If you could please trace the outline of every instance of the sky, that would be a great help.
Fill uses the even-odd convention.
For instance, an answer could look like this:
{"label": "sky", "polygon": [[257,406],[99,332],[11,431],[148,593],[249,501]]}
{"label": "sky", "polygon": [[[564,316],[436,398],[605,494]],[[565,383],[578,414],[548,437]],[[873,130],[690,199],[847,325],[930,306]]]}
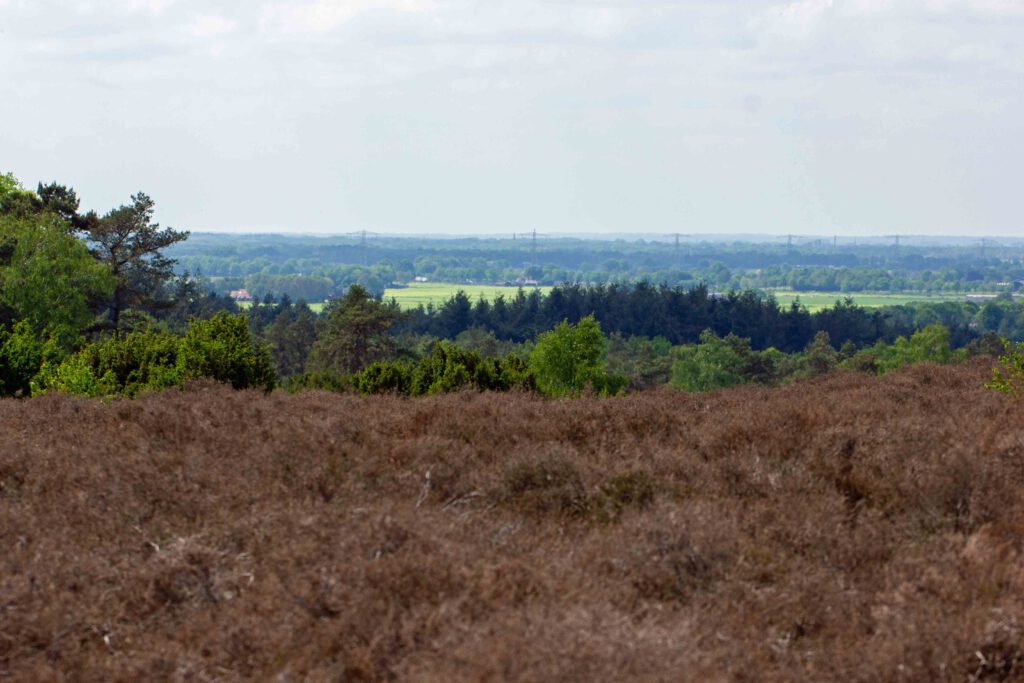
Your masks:
{"label": "sky", "polygon": [[188,230],[420,233],[684,233],[1020,235],[1024,146],[1024,0],[480,0],[0,0],[0,172],[12,171],[27,185],[54,180],[76,187],[84,207],[104,212],[143,190],[155,200],[160,223]]}

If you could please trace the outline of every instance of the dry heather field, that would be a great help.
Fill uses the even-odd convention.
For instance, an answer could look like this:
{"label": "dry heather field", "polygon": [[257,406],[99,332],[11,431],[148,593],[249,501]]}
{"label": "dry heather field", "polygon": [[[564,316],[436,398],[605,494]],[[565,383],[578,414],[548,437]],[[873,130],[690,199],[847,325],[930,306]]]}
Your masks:
{"label": "dry heather field", "polygon": [[696,397],[664,390],[617,399],[547,400],[531,395],[462,394],[422,399],[243,393],[207,386],[107,404],[60,396],[0,403],[0,680],[534,681],[995,681],[1024,680],[1024,408],[982,388],[990,365],[980,362],[955,368],[922,366],[882,378],[840,374],[775,390],[745,388]]}

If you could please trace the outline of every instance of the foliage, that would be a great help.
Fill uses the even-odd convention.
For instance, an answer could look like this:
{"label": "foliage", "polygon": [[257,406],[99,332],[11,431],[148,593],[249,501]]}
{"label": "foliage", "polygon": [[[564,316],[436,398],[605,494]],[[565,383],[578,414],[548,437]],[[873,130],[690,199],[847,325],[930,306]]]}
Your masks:
{"label": "foliage", "polygon": [[290,376],[284,379],[282,386],[287,392],[293,394],[305,391],[319,390],[340,393],[347,391],[352,388],[351,377],[331,372],[307,372]]}
{"label": "foliage", "polygon": [[577,396],[588,387],[599,393],[614,393],[624,382],[615,378],[609,378],[603,367],[606,344],[600,325],[591,314],[574,325],[565,320],[549,332],[541,333],[529,358],[529,366],[535,378],[538,389],[549,396]]}
{"label": "foliage", "polygon": [[0,218],[0,243],[9,245],[6,258],[0,261],[0,308],[7,308],[14,319],[27,321],[37,336],[48,330],[59,330],[59,334],[76,334],[94,319],[89,306],[91,299],[107,295],[112,289],[114,284],[106,268],[91,257],[82,243],[67,233],[66,225],[52,215],[16,219],[8,217]]}
{"label": "foliage", "polygon": [[267,330],[264,338],[270,345],[278,376],[286,377],[302,373],[316,338],[316,318],[308,306],[304,305],[293,307],[282,307]]}
{"label": "foliage", "polygon": [[152,330],[141,330],[95,342],[59,362],[45,363],[33,383],[33,393],[41,393],[51,390],[90,396],[136,395],[140,392],[180,385],[186,379],[203,377],[229,383],[236,388],[256,387],[273,388],[274,376],[266,347],[252,342],[244,316],[233,316],[223,313],[209,320],[192,322],[184,338]]}
{"label": "foliage", "polygon": [[27,321],[23,320],[16,323],[10,332],[0,328],[0,396],[28,396],[31,390],[30,385],[32,379],[38,372],[43,361],[43,343],[33,332]]}
{"label": "foliage", "polygon": [[363,394],[393,393],[416,396],[446,393],[465,388],[471,388],[481,391],[504,391],[533,388],[533,379],[526,362],[518,356],[511,354],[503,358],[486,358],[472,351],[468,351],[448,342],[436,342],[428,355],[421,359],[414,365],[404,360],[373,363],[354,377],[354,386]]}
{"label": "foliage", "polygon": [[20,182],[11,171],[5,173],[0,173],[0,204],[9,196],[19,191],[24,191]]}
{"label": "foliage", "polygon": [[0,215],[16,218],[28,218],[42,210],[42,202],[36,194],[23,188],[20,182],[11,172],[0,174]]}
{"label": "foliage", "polygon": [[806,373],[810,376],[814,376],[824,374],[836,368],[839,361],[839,355],[832,346],[828,333],[824,331],[818,331],[803,355],[803,359],[806,369]]}
{"label": "foliage", "polygon": [[877,363],[879,372],[885,373],[906,365],[928,362],[947,364],[953,359],[950,343],[950,330],[941,324],[934,324],[915,332],[909,339],[901,336],[892,345],[879,347],[880,353]]}
{"label": "foliage", "polygon": [[221,312],[207,320],[192,319],[180,344],[177,360],[177,368],[182,380],[205,377],[228,383],[237,389],[261,387],[269,391],[276,385],[273,364],[268,347],[252,338],[246,316]]}
{"label": "foliage", "polygon": [[752,351],[749,340],[740,338],[732,334],[721,339],[710,330],[706,330],[700,335],[700,344],[678,348],[672,367],[672,385],[690,392],[704,392],[741,384],[754,374],[758,366],[758,354]]}
{"label": "foliage", "polygon": [[108,338],[89,345],[59,364],[45,366],[36,382],[36,394],[52,389],[63,392],[97,396],[121,395],[134,396],[141,391],[159,389],[180,384],[181,379],[176,365],[179,342],[176,336],[150,330],[134,331],[118,338]]}
{"label": "foliage", "polygon": [[409,395],[412,387],[414,367],[405,361],[378,361],[371,364],[353,377],[354,386],[359,393],[366,394],[384,394],[393,393],[401,395]]}
{"label": "foliage", "polygon": [[606,358],[606,366],[609,373],[628,378],[630,390],[652,389],[669,383],[671,375],[672,357],[672,345],[668,340],[660,336],[650,339],[639,337],[624,338],[620,333],[613,333],[608,340],[608,350]]}
{"label": "foliage", "polygon": [[171,307],[174,303],[166,288],[174,277],[173,268],[175,260],[164,255],[164,249],[187,238],[189,233],[168,228],[161,229],[153,220],[155,205],[151,198],[140,192],[131,197],[131,203],[112,210],[98,220],[90,221],[81,229],[94,256],[108,268],[115,281],[114,289],[106,304],[109,327],[119,334],[121,327],[121,315],[128,307],[154,310]]}
{"label": "foliage", "polygon": [[352,285],[343,297],[330,301],[325,308],[321,318],[316,342],[312,346],[310,361],[313,370],[328,370],[341,373],[354,373],[376,360],[385,360],[392,356],[395,350],[394,340],[388,333],[389,328],[402,316],[396,305],[383,303],[374,299],[370,292],[358,285]]}
{"label": "foliage", "polygon": [[984,386],[985,388],[1005,394],[1017,399],[1024,395],[1024,342],[1011,343],[1007,340],[1003,340],[1003,354],[999,356],[997,365],[992,369],[992,380]]}

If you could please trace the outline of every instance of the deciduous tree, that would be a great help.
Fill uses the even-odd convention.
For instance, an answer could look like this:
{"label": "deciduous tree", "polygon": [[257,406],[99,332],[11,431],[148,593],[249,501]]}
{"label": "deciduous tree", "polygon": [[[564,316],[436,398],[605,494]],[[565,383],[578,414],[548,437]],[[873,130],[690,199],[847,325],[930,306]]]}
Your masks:
{"label": "deciduous tree", "polygon": [[529,365],[535,377],[538,389],[551,396],[568,396],[579,395],[588,385],[601,391],[607,379],[603,366],[606,343],[599,324],[591,314],[575,325],[563,321],[552,330],[539,335],[534,349],[530,356]]}

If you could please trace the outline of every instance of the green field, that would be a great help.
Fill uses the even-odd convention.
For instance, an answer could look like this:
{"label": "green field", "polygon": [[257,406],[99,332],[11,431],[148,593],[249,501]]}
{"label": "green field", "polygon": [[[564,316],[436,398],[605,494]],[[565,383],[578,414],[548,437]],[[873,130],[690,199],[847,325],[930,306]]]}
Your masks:
{"label": "green field", "polygon": [[[315,313],[319,314],[324,309],[325,302],[317,302],[308,304],[309,308]],[[240,309],[245,310],[252,306],[252,302],[246,301],[235,302]]]}
{"label": "green field", "polygon": [[966,300],[966,293],[956,292],[941,294],[905,293],[856,293],[814,292],[795,292],[787,290],[776,290],[768,292],[774,295],[780,306],[788,306],[797,298],[810,312],[833,306],[837,300],[842,300],[848,296],[852,298],[855,303],[866,308],[901,305],[909,303],[926,302],[961,301]]}
{"label": "green field", "polygon": [[[481,297],[491,300],[502,294],[507,300],[516,296],[518,288],[498,285],[473,285],[442,283],[410,283],[407,287],[386,289],[384,297],[387,300],[394,297],[402,309],[414,308],[420,305],[426,305],[431,302],[437,305],[444,303],[460,290],[464,291],[470,298],[474,302]],[[524,287],[524,292],[528,293],[534,289],[539,290],[542,295],[546,295],[553,288],[549,287]]]}
{"label": "green field", "polygon": [[[854,293],[850,294],[829,292],[795,292],[788,290],[770,290],[783,308],[797,298],[810,312],[833,306],[836,301],[849,296],[859,305],[867,308],[923,302],[965,301],[966,293],[929,294],[917,293]],[[406,287],[385,289],[384,300],[394,297],[402,309],[408,309],[434,302],[436,306],[444,303],[461,289],[475,302],[481,297],[491,300],[502,294],[508,299],[515,297],[519,288],[496,285],[472,285],[445,283],[411,283]],[[544,295],[550,293],[551,287],[523,287],[526,292],[537,289]],[[324,303],[311,303],[309,308],[318,313],[322,311]],[[245,308],[252,304],[240,302],[240,307]]]}

